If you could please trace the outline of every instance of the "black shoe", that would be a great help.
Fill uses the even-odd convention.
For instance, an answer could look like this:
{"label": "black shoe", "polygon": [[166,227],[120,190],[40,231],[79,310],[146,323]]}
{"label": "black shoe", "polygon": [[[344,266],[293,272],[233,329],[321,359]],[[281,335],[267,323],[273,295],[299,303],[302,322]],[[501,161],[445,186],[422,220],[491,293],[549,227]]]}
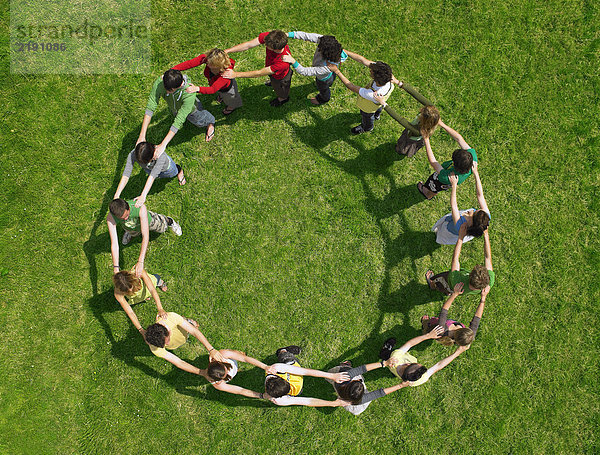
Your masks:
{"label": "black shoe", "polygon": [[293,345],[291,345],[286,347],[278,349],[276,352],[276,355],[280,355],[278,354],[283,350],[284,350],[294,355],[298,355],[301,353],[301,349],[299,346]]}
{"label": "black shoe", "polygon": [[396,344],[396,339],[394,338],[390,338],[385,341],[385,342],[382,347],[379,354],[379,358],[383,360],[387,360],[390,358],[392,351],[393,351]]}
{"label": "black shoe", "polygon": [[363,125],[358,125],[352,128],[351,129],[352,134],[357,135],[367,132],[373,131],[371,130],[364,130],[362,126]]}
{"label": "black shoe", "polygon": [[280,101],[279,98],[276,98],[270,101],[270,105],[274,107],[278,107],[281,106],[289,101],[289,97],[285,99]]}
{"label": "black shoe", "polygon": [[266,86],[271,87],[272,85],[270,78],[269,80],[265,81],[264,84]]}
{"label": "black shoe", "polygon": [[375,115],[374,118],[375,121],[380,120],[381,114],[377,115]]}

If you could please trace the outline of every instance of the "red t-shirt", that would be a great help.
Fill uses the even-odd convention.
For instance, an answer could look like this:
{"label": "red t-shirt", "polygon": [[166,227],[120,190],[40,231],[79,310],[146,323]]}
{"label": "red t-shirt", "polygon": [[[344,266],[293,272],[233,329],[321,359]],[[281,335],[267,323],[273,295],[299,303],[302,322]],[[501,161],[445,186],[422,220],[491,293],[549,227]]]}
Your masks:
{"label": "red t-shirt", "polygon": [[[283,79],[287,74],[290,70],[290,65],[280,59],[285,55],[290,55],[290,51],[287,45],[283,48],[283,52],[279,53],[266,48],[266,52],[265,67],[270,67],[273,72],[272,77],[275,79]],[[258,37],[259,43],[264,44],[265,38],[270,32],[261,33]]]}
{"label": "red t-shirt", "polygon": [[[213,94],[220,90],[227,88],[231,85],[231,80],[222,77],[218,74],[214,76],[207,64],[204,70],[204,74],[208,81],[209,87],[199,87],[199,93],[206,94]],[[206,63],[206,54],[202,54],[195,58],[181,63],[172,68],[181,71],[196,67],[202,64]],[[230,64],[229,68],[233,69],[236,61],[230,58]]]}

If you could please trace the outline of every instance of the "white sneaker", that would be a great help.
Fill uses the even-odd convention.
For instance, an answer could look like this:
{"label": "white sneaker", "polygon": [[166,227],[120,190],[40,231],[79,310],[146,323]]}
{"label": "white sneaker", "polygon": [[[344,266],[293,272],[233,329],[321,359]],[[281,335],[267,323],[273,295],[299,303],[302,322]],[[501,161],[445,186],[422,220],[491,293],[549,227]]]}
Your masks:
{"label": "white sneaker", "polygon": [[122,238],[122,243],[123,245],[127,245],[131,240],[133,237],[133,236],[129,231],[125,231]]}
{"label": "white sneaker", "polygon": [[173,220],[172,224],[170,226],[171,230],[173,231],[175,235],[180,236],[182,235],[182,229],[180,225],[176,222]]}

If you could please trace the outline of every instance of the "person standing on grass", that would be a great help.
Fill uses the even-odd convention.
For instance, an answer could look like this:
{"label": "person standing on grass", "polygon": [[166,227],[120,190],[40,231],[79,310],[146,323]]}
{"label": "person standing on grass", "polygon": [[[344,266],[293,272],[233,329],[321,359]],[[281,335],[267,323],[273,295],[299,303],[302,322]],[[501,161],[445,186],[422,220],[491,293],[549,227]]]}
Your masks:
{"label": "person standing on grass", "polygon": [[150,348],[151,352],[156,356],[162,358],[183,370],[198,375],[202,375],[204,371],[182,360],[171,351],[185,344],[189,335],[190,334],[197,338],[208,351],[210,360],[214,360],[222,362],[224,359],[220,352],[213,347],[202,333],[198,329],[198,323],[192,319],[187,319],[174,312],[167,312],[167,318],[157,315],[156,322],[147,328],[145,334],[145,339]]}
{"label": "person standing on grass", "polygon": [[269,76],[269,82],[266,84],[271,86],[278,97],[270,101],[270,105],[274,107],[281,106],[289,101],[289,95],[291,84],[292,72],[289,64],[282,60],[283,56],[290,53],[287,43],[288,38],[287,34],[280,30],[274,30],[270,32],[260,33],[257,38],[237,45],[225,50],[228,54],[236,52],[241,52],[258,46],[264,44],[266,49],[265,67],[259,70],[244,72],[238,72],[231,69],[226,69],[221,75],[226,78],[233,79],[237,77],[244,78],[251,78]]}
{"label": "person standing on grass", "polygon": [[487,287],[491,288],[495,282],[495,274],[492,266],[491,249],[488,230],[483,231],[484,243],[484,265],[479,264],[474,267],[472,271],[461,270],[459,260],[461,252],[463,240],[459,237],[455,246],[450,271],[443,272],[436,275],[432,270],[428,270],[425,275],[428,284],[430,289],[439,291],[447,295],[451,295],[455,286],[459,283],[463,283],[463,295],[479,294]]}
{"label": "person standing on grass", "polygon": [[225,51],[214,47],[205,54],[201,54],[196,58],[180,63],[172,68],[176,70],[183,71],[205,64],[204,74],[208,81],[208,86],[202,87],[191,85],[186,88],[186,93],[217,94],[217,102],[224,103],[226,107],[223,111],[223,115],[229,115],[236,109],[242,106],[242,100],[238,90],[237,80],[233,79],[229,79],[222,77],[222,73],[227,69],[233,69],[235,65],[235,60],[231,59]]}
{"label": "person standing on grass", "polygon": [[146,142],[141,142],[136,145],[135,149],[131,151],[127,158],[124,171],[114,196],[114,200],[119,198],[129,179],[133,170],[134,163],[137,162],[148,175],[148,178],[140,196],[134,198],[135,202],[135,206],[139,208],[145,201],[155,179],[160,178],[172,178],[177,176],[180,185],[185,185],[186,181],[182,167],[178,164],[167,154],[163,153],[156,159],[154,159],[156,145]]}
{"label": "person standing on grass", "polygon": [[380,61],[375,62],[371,61],[349,51],[346,51],[350,57],[362,63],[369,68],[372,81],[368,84],[367,88],[357,86],[348,80],[336,64],[328,64],[328,68],[337,75],[347,88],[358,95],[357,104],[361,113],[361,124],[352,128],[351,132],[356,135],[363,133],[372,131],[374,128],[374,122],[380,118],[383,107],[380,103],[375,100],[374,95],[376,94],[380,95],[385,103],[391,94],[394,88],[392,81],[394,79],[391,68],[388,64]]}
{"label": "person standing on grass", "polygon": [[404,381],[409,381],[408,385],[412,387],[420,386],[429,380],[432,375],[444,368],[449,364],[463,352],[468,349],[471,345],[461,346],[452,354],[429,368],[417,363],[417,359],[408,352],[411,348],[428,339],[436,339],[441,337],[445,329],[438,325],[428,333],[411,339],[398,349],[393,350],[396,340],[392,338],[387,340],[382,347],[380,354],[380,358],[387,362],[388,369],[397,377]]}
{"label": "person standing on grass", "polygon": [[459,178],[457,184],[461,184],[470,176],[473,163],[478,161],[477,155],[475,149],[471,148],[460,134],[440,120],[439,125],[450,134],[450,135],[458,144],[460,148],[454,151],[452,157],[452,161],[447,161],[441,164],[436,159],[433,153],[428,137],[424,137],[428,160],[434,171],[429,177],[425,183],[418,182],[417,188],[422,195],[427,199],[432,199],[438,192],[447,190],[451,187],[450,176],[454,174]]}
{"label": "person standing on grass", "polygon": [[297,39],[317,43],[317,48],[314,54],[311,67],[304,67],[290,55],[284,55],[281,59],[285,62],[291,64],[292,68],[299,74],[303,76],[316,76],[315,82],[319,92],[316,97],[310,99],[312,105],[319,105],[327,103],[331,97],[331,92],[330,88],[337,77],[326,65],[331,64],[338,66],[348,58],[348,54],[343,50],[341,45],[333,35],[322,35],[314,33],[308,33],[301,31],[293,31],[288,33],[289,38]]}
{"label": "person standing on grass", "polygon": [[153,298],[156,304],[159,317],[165,319],[167,315],[162,306],[161,301],[156,289],[167,292],[167,285],[158,274],[149,275],[144,269],[140,278],[136,277],[133,271],[119,271],[113,275],[114,295],[129,318],[138,331],[144,336],[146,331],[142,326],[131,306],[149,300]]}
{"label": "person standing on grass", "polygon": [[479,326],[484,309],[486,297],[490,289],[489,285],[481,291],[481,299],[474,316],[468,328],[460,322],[448,319],[448,312],[453,302],[457,296],[463,293],[464,284],[461,282],[454,286],[453,291],[442,307],[438,317],[429,317],[427,314],[421,317],[422,333],[424,334],[429,332],[436,326],[441,326],[444,330],[441,337],[435,340],[445,346],[450,346],[455,344],[459,346],[466,346],[471,344],[475,337]]}
{"label": "person standing on grass", "polygon": [[466,210],[459,211],[456,194],[458,182],[458,177],[452,174],[449,178],[452,187],[451,194],[451,212],[438,220],[431,230],[436,233],[436,242],[440,244],[456,244],[460,236],[463,243],[467,242],[476,237],[481,237],[488,228],[490,220],[490,213],[483,192],[481,181],[478,172],[478,163],[475,161],[472,166],[472,172],[474,176],[476,185],[476,193],[480,208],[479,211],[473,208]]}
{"label": "person standing on grass", "polygon": [[139,258],[134,269],[137,278],[141,277],[144,269],[144,262],[149,240],[149,231],[164,233],[169,227],[178,236],[182,235],[181,226],[170,217],[148,211],[144,203],[140,207],[136,207],[133,200],[126,201],[120,198],[112,200],[109,206],[109,212],[107,216],[107,222],[109,234],[111,241],[111,253],[113,268],[113,274],[118,273],[120,269],[119,262],[119,248],[117,232],[117,225],[122,224],[125,230],[122,240],[122,245],[127,245],[134,236],[142,235],[142,241]]}
{"label": "person standing on grass", "polygon": [[[211,360],[207,368],[201,372],[216,389],[226,392],[253,398],[265,399],[279,405],[290,405],[295,404],[315,407],[330,406],[336,406],[348,404],[340,400],[330,401],[311,398],[298,397],[302,389],[304,375],[325,378],[335,381],[342,381],[347,380],[348,376],[342,373],[334,374],[312,369],[300,368],[295,355],[300,353],[300,348],[296,346],[290,346],[276,350],[279,363],[269,366],[258,360],[247,356],[243,352],[232,350],[220,350],[221,355],[225,358],[221,361]],[[266,393],[261,393],[230,384],[228,383],[236,376],[238,369],[238,362],[247,362],[266,371],[265,386]],[[291,374],[285,371],[290,361],[295,365],[295,373]],[[276,398],[268,392],[277,395],[282,398]]]}
{"label": "person standing on grass", "polygon": [[199,128],[207,127],[206,142],[211,141],[214,135],[215,127],[215,118],[211,113],[203,109],[202,104],[195,94],[186,92],[186,88],[191,85],[186,76],[177,70],[169,69],[160,77],[155,80],[147,104],[140,133],[136,145],[142,142],[146,142],[146,135],[149,124],[161,98],[165,100],[172,114],[176,118],[162,142],[156,146],[154,160],[162,154],[169,143],[187,120]]}

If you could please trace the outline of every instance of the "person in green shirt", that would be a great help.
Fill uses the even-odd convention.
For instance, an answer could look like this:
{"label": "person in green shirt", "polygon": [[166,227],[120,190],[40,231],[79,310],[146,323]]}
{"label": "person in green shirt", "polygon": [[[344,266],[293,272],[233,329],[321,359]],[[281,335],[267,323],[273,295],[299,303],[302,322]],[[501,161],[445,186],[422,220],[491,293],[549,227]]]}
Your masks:
{"label": "person in green shirt", "polygon": [[[463,240],[459,237],[455,247],[451,266],[451,270],[435,275],[433,271],[429,270],[426,273],[426,279],[429,286],[432,290],[437,290],[447,295],[451,295],[455,286],[459,283],[463,283],[463,290],[462,295],[481,294],[482,303],[485,301],[485,297],[495,282],[495,273],[492,266],[491,250],[488,230],[485,230],[483,235],[484,239],[484,265],[478,264],[471,271],[461,270],[459,261]],[[485,293],[481,291],[485,289]]]}
{"label": "person in green shirt", "polygon": [[140,133],[136,145],[142,142],[146,142],[146,133],[152,117],[161,97],[165,100],[172,114],[175,118],[171,127],[162,142],[156,146],[154,157],[155,161],[163,153],[166,147],[187,120],[198,127],[207,127],[206,143],[213,139],[215,128],[215,119],[213,115],[203,108],[195,93],[187,93],[186,88],[191,85],[187,77],[177,70],[169,69],[160,77],[155,80],[147,104]]}
{"label": "person in green shirt", "polygon": [[111,252],[113,267],[113,274],[120,272],[119,259],[119,248],[117,232],[117,225],[122,224],[125,230],[122,240],[123,245],[127,245],[133,236],[142,235],[142,243],[139,258],[135,268],[135,274],[137,278],[141,277],[144,267],[144,262],[149,240],[149,231],[164,233],[169,227],[178,236],[182,235],[181,226],[170,217],[149,211],[143,203],[140,207],[136,207],[134,200],[125,201],[124,199],[118,198],[112,201],[109,206],[109,213],[107,216],[107,222],[111,243]]}
{"label": "person in green shirt", "polygon": [[427,199],[432,199],[438,192],[447,190],[451,188],[450,176],[455,174],[458,178],[458,184],[463,183],[472,173],[471,169],[474,162],[478,161],[477,155],[475,149],[471,148],[460,134],[440,120],[439,125],[450,134],[460,147],[453,152],[452,160],[444,162],[441,165],[436,159],[431,148],[429,137],[423,136],[429,162],[434,170],[425,183],[421,182],[417,182],[417,190]]}

